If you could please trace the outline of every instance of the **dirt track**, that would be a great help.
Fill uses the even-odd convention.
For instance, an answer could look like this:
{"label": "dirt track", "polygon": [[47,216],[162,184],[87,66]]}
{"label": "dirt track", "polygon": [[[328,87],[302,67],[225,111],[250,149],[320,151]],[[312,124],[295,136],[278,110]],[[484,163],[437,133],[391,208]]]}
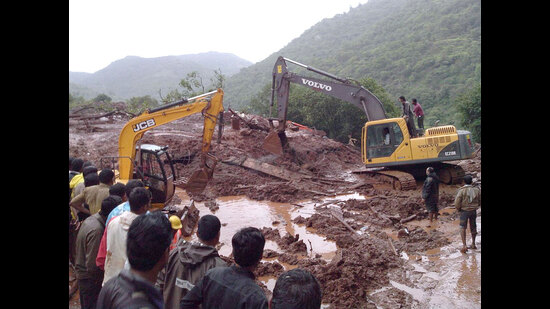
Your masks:
{"label": "dirt track", "polygon": [[[257,270],[258,280],[268,295],[277,276],[286,269],[300,267],[310,270],[319,280],[323,288],[323,303],[328,308],[421,308],[442,306],[446,308],[481,308],[481,210],[478,216],[477,250],[471,250],[465,255],[457,251],[461,246],[458,230],[458,217],[452,205],[458,185],[441,185],[439,206],[441,215],[438,221],[430,225],[420,195],[422,180],[418,180],[416,191],[396,191],[376,177],[351,172],[363,169],[359,147],[350,146],[300,130],[286,132],[294,154],[278,157],[260,148],[267,131],[247,128],[242,122],[240,131],[232,129],[229,121],[231,114],[226,112],[224,129],[221,143],[217,142],[217,129],[210,150],[221,162],[217,164],[213,179],[203,193],[193,197],[179,190],[175,203],[188,204],[192,198],[197,204],[202,215],[210,212],[219,216],[224,229],[240,224],[259,225],[261,221],[242,222],[224,215],[224,206],[235,212],[257,212],[262,215],[261,207],[266,207],[266,221],[259,226],[272,246],[265,249],[263,262]],[[70,120],[69,125],[69,155],[93,161],[98,166],[100,157],[117,155],[118,134],[127,119],[110,119],[92,123]],[[175,159],[200,151],[202,120],[199,114],[146,132],[141,142],[170,146],[170,151]],[[245,156],[304,175],[303,181],[289,181],[223,162]],[[481,150],[475,159],[459,162],[468,173],[481,180]],[[188,177],[198,166],[197,159],[187,165],[177,164],[179,176]],[[331,213],[332,206],[339,209],[348,225],[361,235],[356,236]],[[267,120],[260,117],[245,115],[246,119],[267,128]],[[315,252],[326,244],[333,245],[335,249],[328,252]],[[220,252],[231,261],[226,241]],[[216,204],[219,210],[212,210],[206,205]],[[405,223],[400,221],[414,215],[414,219]],[[227,201],[238,199],[237,207]],[[322,239],[316,243],[312,236]]]}

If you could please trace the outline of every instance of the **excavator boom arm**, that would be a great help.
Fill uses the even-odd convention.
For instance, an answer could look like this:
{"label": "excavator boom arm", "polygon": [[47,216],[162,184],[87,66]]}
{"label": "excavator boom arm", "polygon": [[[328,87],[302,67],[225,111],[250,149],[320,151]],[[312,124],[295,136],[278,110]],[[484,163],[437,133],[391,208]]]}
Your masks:
{"label": "excavator boom arm", "polygon": [[154,128],[202,111],[204,117],[203,138],[201,150],[204,155],[209,151],[212,138],[216,125],[218,114],[223,111],[223,89],[218,90],[156,108],[144,112],[140,115],[131,119],[123,128],[119,136],[119,174],[120,179],[132,179],[134,158],[136,153],[136,144],[142,137],[145,132]]}
{"label": "excavator boom arm", "polygon": [[[289,89],[290,82],[301,85],[353,104],[365,112],[368,121],[378,120],[387,118],[381,101],[373,94],[358,83],[348,79],[344,79],[334,75],[312,67],[308,66],[287,58],[279,57],[276,62],[273,70],[272,97],[271,106],[273,106],[275,93],[277,97],[277,107],[279,123],[278,131],[284,130],[288,105]],[[290,72],[287,67],[286,62],[295,64],[315,73],[328,77],[335,81],[324,80],[312,77],[306,77]]]}

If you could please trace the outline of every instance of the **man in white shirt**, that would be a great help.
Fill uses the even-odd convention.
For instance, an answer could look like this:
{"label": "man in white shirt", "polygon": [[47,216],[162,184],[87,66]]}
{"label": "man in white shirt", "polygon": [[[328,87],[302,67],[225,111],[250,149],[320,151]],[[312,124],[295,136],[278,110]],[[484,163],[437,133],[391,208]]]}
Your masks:
{"label": "man in white shirt", "polygon": [[107,227],[107,251],[105,263],[105,270],[103,284],[116,275],[123,269],[127,258],[126,253],[126,239],[129,226],[136,217],[147,212],[151,205],[151,194],[149,190],[143,187],[136,187],[131,192],[128,198],[130,206],[130,211],[125,212],[111,220]]}

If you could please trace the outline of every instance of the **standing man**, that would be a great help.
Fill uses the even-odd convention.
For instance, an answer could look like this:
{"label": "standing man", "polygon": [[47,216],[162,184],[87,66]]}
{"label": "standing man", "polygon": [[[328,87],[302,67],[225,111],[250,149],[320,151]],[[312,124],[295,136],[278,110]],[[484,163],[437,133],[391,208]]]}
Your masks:
{"label": "standing man", "polygon": [[105,271],[103,283],[104,284],[110,279],[118,274],[122,270],[127,259],[127,249],[126,245],[128,229],[135,218],[142,214],[146,213],[150,209],[151,193],[146,188],[138,187],[133,189],[129,196],[130,211],[125,212],[118,216],[113,218],[108,224],[106,230],[106,256],[104,268]]}
{"label": "standing man", "polygon": [[98,296],[102,286],[103,276],[104,272],[96,266],[95,261],[101,239],[105,226],[105,221],[109,212],[121,202],[121,198],[117,196],[109,196],[102,201],[101,211],[85,219],[82,223],[76,238],[76,250],[75,267],[80,293],[80,303],[82,309],[91,308],[95,308]]}
{"label": "standing man", "polygon": [[268,309],[268,301],[263,291],[255,282],[255,276],[253,272],[262,258],[265,242],[265,238],[259,229],[252,227],[247,227],[238,231],[232,238],[232,252],[236,264],[229,267],[217,267],[209,270],[205,275],[191,290],[182,300],[180,306],[181,309],[192,308],[198,308],[201,303],[203,309],[255,308],[264,309]]}
{"label": "standing man", "polygon": [[[472,178],[469,174],[464,177],[465,185],[458,190],[454,203],[456,209],[460,215],[460,232],[463,245],[461,252],[466,253],[468,249],[478,249],[475,245],[475,240],[477,233],[476,216],[477,218],[477,210],[481,205],[481,188],[472,185]],[[472,239],[472,243],[470,247],[466,247],[466,227],[469,220],[470,226],[470,230]]]}
{"label": "standing man", "polygon": [[83,176],[82,172],[83,168],[84,160],[80,158],[74,158],[71,162],[71,164],[69,172],[69,202],[74,196],[72,192],[78,183],[82,181],[84,176]]}
{"label": "standing man", "polygon": [[416,117],[417,117],[417,121],[419,129],[421,129],[420,132],[424,133],[424,123],[423,125],[424,119],[424,113],[422,108],[420,104],[418,103],[416,98],[412,98],[412,103],[414,107],[413,111]]}
{"label": "standing man", "polygon": [[405,97],[400,95],[399,100],[402,104],[402,116],[405,120],[411,137],[412,138],[416,137],[416,130],[415,128],[413,115],[414,115],[413,111],[410,104],[405,98]]}
{"label": "standing man", "polygon": [[[112,169],[103,169],[99,174],[99,184],[87,187],[78,195],[74,197],[71,201],[69,205],[86,214],[91,215],[98,213],[101,208],[101,204],[103,200],[109,195],[109,190],[110,186],[114,183],[115,179],[114,180],[115,175]],[[90,208],[88,211],[83,205],[85,202]]]}
{"label": "standing man", "polygon": [[[139,187],[145,187],[142,181],[138,179],[130,179],[125,186],[125,196],[122,203],[114,208],[110,213],[107,218],[106,223],[106,228],[103,234],[96,260],[96,264],[100,269],[104,270],[107,251],[107,228],[112,219],[117,216],[126,211],[130,211],[130,207],[128,199],[130,194],[134,188]],[[111,191],[111,190],[114,185],[109,189]]]}
{"label": "standing man", "polygon": [[439,184],[440,180],[436,174],[433,167],[428,167],[426,170],[427,177],[423,185],[422,194],[422,199],[424,199],[426,208],[429,214],[430,225],[435,217],[437,221],[438,215],[438,210],[439,188]]}
{"label": "standing man", "polygon": [[153,212],[137,216],[130,225],[127,234],[127,255],[130,268],[125,269],[105,283],[100,293],[97,304],[97,308],[110,309],[125,308],[163,309],[162,295],[159,290],[154,284],[159,271],[163,268],[167,261],[169,253],[169,247],[171,239],[171,226],[167,217],[160,211]]}
{"label": "standing man", "polygon": [[179,308],[181,300],[197,283],[205,274],[210,269],[216,267],[227,267],[227,263],[220,258],[217,249],[214,247],[219,243],[221,224],[219,220],[215,215],[205,215],[199,219],[197,231],[198,241],[188,242],[183,237],[178,240],[176,249],[171,251],[166,267],[159,274],[157,281],[157,286],[159,286],[163,294],[165,308]]}
{"label": "standing man", "polygon": [[130,207],[128,199],[131,192],[134,188],[139,187],[145,187],[144,183],[139,179],[131,179],[126,183],[125,188],[125,192],[126,198],[123,202],[123,203],[117,206],[109,215],[107,219],[107,223],[109,223],[111,219],[123,213],[123,212],[130,211]]}

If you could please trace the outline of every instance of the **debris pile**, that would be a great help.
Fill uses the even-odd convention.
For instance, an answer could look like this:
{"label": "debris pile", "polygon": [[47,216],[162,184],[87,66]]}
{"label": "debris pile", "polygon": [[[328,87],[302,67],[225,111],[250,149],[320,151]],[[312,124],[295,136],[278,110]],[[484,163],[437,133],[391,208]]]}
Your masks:
{"label": "debris pile", "polygon": [[[213,213],[219,208],[214,199],[224,196],[246,196],[251,199],[295,204],[305,200],[319,201],[314,214],[306,218],[299,216],[292,221],[336,243],[338,249],[333,259],[327,260],[318,255],[310,254],[304,241],[299,235],[280,235],[278,230],[268,226],[262,229],[265,238],[276,243],[282,251],[264,250],[264,259],[256,271],[256,276],[270,276],[276,278],[288,267],[300,267],[311,271],[320,281],[323,291],[323,304],[331,304],[330,308],[364,308],[393,307],[411,308],[413,303],[411,295],[397,289],[377,293],[386,297],[376,299],[372,294],[389,285],[389,278],[398,278],[405,283],[406,279],[402,252],[421,252],[449,244],[448,235],[436,229],[428,231],[412,223],[428,218],[420,192],[423,182],[417,181],[417,190],[398,191],[371,175],[351,173],[363,168],[360,150],[357,146],[346,145],[309,130],[286,130],[291,152],[282,156],[276,156],[260,148],[269,128],[267,119],[257,116],[225,112],[221,139],[215,131],[210,153],[218,158],[213,178],[202,193],[189,196],[197,202],[203,201]],[[200,151],[202,135],[202,117],[199,113],[146,132],[140,142],[168,146],[176,165],[178,177],[187,177],[198,168],[197,155]],[[69,151],[71,155],[99,164],[101,157],[117,155],[118,135],[127,118],[114,114],[104,116],[107,120],[91,122],[73,117],[69,122]],[[458,162],[468,173],[474,175],[477,181],[481,181],[481,150],[479,146],[474,159]],[[441,187],[439,209],[452,207],[458,184]],[[366,198],[323,203],[320,198],[355,193]],[[455,212],[440,216],[442,223],[457,220]],[[258,281],[270,297],[270,292],[262,282]],[[232,262],[232,257],[223,257],[227,262]],[[235,126],[235,118],[241,122]]]}

